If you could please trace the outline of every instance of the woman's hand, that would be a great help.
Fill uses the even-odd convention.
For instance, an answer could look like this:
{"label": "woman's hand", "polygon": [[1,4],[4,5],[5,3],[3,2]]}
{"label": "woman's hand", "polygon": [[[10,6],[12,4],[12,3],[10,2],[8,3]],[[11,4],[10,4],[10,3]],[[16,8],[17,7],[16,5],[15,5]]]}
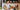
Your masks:
{"label": "woman's hand", "polygon": [[9,10],[7,9],[5,8],[5,10]]}

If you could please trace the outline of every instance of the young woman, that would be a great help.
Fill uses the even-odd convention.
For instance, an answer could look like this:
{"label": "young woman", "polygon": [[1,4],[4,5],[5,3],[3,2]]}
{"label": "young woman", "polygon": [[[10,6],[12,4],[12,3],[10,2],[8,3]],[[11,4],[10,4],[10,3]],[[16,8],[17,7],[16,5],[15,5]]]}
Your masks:
{"label": "young woman", "polygon": [[6,1],[6,4],[2,7],[6,10],[10,9],[9,8],[9,1]]}

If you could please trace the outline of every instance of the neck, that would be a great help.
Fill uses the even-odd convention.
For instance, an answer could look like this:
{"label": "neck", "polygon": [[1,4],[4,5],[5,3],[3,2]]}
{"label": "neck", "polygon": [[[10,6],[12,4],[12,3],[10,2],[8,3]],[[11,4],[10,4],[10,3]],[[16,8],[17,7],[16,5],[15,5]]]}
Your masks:
{"label": "neck", "polygon": [[7,2],[6,4],[8,4]]}
{"label": "neck", "polygon": [[9,4],[7,3],[6,3],[7,5]]}

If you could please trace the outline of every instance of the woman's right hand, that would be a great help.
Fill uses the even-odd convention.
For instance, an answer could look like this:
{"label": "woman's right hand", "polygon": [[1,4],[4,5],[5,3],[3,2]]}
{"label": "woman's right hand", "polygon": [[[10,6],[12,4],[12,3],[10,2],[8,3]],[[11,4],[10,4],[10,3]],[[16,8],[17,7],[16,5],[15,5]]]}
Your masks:
{"label": "woman's right hand", "polygon": [[7,10],[9,9],[4,9]]}

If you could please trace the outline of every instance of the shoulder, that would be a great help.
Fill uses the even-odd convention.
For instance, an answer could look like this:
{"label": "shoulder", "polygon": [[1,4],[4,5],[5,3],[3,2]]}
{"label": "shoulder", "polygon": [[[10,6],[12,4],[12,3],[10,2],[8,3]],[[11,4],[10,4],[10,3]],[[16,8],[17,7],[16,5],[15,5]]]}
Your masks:
{"label": "shoulder", "polygon": [[6,5],[6,4],[7,3],[3,4]]}

